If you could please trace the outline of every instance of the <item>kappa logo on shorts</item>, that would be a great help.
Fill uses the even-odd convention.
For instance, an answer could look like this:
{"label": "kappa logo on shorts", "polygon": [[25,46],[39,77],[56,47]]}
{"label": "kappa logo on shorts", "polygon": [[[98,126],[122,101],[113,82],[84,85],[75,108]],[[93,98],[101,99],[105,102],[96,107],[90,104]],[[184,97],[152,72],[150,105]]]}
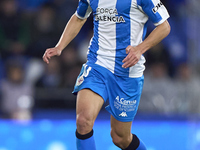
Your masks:
{"label": "kappa logo on shorts", "polygon": [[126,112],[121,112],[123,113],[119,114],[119,116],[126,117],[127,117],[127,116]]}

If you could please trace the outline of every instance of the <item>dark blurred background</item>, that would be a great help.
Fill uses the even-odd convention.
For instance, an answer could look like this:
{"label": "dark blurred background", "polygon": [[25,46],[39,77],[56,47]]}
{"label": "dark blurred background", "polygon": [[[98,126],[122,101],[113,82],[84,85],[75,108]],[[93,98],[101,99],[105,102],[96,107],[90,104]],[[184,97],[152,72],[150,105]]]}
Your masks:
{"label": "dark blurred background", "polygon": [[[75,109],[75,96],[71,94],[76,78],[79,73],[81,66],[86,60],[86,53],[92,33],[92,17],[90,17],[79,34],[63,52],[61,56],[53,58],[48,66],[42,61],[42,57],[46,49],[55,46],[66,24],[76,9],[78,4],[78,0],[1,0],[0,3],[0,88],[1,117],[5,118],[32,117],[32,113],[38,110],[65,109]],[[198,25],[200,21],[199,11],[200,2],[188,0],[164,0],[162,1],[167,8],[171,16],[169,20],[172,29],[170,34],[164,41],[145,53],[146,60],[145,81],[144,88],[139,109],[140,113],[181,114],[196,114],[200,113],[200,80],[199,76],[200,72],[200,46],[199,42],[200,38],[200,32]],[[152,31],[154,26],[150,21],[148,31]]]}
{"label": "dark blurred background", "polygon": [[[5,119],[30,120],[46,118],[61,119],[66,119],[70,112],[75,112],[76,97],[71,94],[73,87],[82,65],[86,60],[86,53],[93,30],[92,17],[91,15],[78,35],[63,52],[61,56],[52,58],[48,66],[42,61],[42,57],[46,49],[55,46],[59,39],[66,24],[72,15],[76,10],[78,4],[78,0],[0,0],[0,118]],[[188,119],[199,120],[200,106],[200,33],[199,25],[200,21],[200,0],[161,0],[168,9],[170,15],[169,22],[171,26],[171,34],[159,44],[145,53],[146,61],[145,80],[144,87],[138,112],[139,117],[150,118],[174,118],[178,120],[181,118]],[[149,21],[148,33],[154,29],[154,25]]]}

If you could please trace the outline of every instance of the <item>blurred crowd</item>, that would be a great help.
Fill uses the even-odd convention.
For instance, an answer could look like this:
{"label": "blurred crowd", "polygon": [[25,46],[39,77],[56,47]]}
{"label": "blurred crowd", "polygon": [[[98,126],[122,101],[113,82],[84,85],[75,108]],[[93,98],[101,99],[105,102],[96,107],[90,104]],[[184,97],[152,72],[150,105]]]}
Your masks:
{"label": "blurred crowd", "polygon": [[[60,108],[75,108],[75,97],[71,93],[78,74],[82,65],[86,60],[86,54],[88,47],[89,41],[92,35],[92,17],[90,17],[79,34],[62,53],[61,57],[56,57],[52,58],[48,66],[42,60],[43,54],[47,48],[55,46],[67,22],[75,11],[79,0],[2,0],[0,2],[0,116],[4,118],[25,119],[31,119],[32,115],[32,110],[37,109]],[[199,99],[200,95],[200,58],[200,35],[198,29],[200,10],[199,11],[200,2],[193,0],[163,0],[162,2],[166,5],[171,16],[169,20],[172,28],[171,34],[164,41],[145,53],[146,60],[146,66],[144,88],[139,111],[145,113],[180,114],[200,113],[200,103]],[[155,27],[149,22],[149,32]]]}

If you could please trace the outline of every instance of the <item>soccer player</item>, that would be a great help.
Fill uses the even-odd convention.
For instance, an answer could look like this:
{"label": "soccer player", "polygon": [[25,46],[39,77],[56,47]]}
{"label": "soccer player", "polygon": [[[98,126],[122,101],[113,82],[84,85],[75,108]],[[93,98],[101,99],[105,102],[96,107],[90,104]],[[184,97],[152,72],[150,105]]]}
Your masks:
{"label": "soccer player", "polygon": [[[71,18],[67,24],[59,41],[54,48],[47,49],[42,59],[48,64],[51,57],[56,55],[59,56],[63,50],[78,33],[90,14],[93,13],[94,33],[90,43],[87,55],[87,62],[84,64],[76,82],[73,93],[77,94],[76,119],[77,128],[76,132],[77,144],[77,150],[96,150],[93,134],[93,126],[96,118],[105,101],[109,100],[109,105],[105,108],[111,115],[111,136],[114,144],[124,150],[146,150],[144,143],[134,134],[131,133],[132,122],[137,111],[143,86],[143,75],[145,59],[142,54],[149,49],[157,44],[169,34],[170,30],[170,26],[167,20],[169,15],[166,9],[160,0],[80,0],[76,13]],[[156,27],[149,35],[146,39],[144,39],[146,32],[146,23],[149,19],[154,23]]]}

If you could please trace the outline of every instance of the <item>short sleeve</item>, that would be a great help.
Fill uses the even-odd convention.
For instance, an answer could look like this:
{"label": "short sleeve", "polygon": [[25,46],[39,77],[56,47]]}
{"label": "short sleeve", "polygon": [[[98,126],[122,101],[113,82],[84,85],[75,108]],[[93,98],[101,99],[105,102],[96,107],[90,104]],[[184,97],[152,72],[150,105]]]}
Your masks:
{"label": "short sleeve", "polygon": [[77,17],[81,19],[85,19],[89,17],[92,11],[91,6],[90,8],[89,1],[87,0],[79,0],[78,9],[77,7],[76,13],[75,13]]}
{"label": "short sleeve", "polygon": [[163,22],[169,18],[169,14],[167,10],[163,4],[160,0],[137,0],[138,5],[140,9],[143,9],[141,10],[145,12],[144,13],[148,15],[149,19],[153,22],[155,26],[162,24]]}

